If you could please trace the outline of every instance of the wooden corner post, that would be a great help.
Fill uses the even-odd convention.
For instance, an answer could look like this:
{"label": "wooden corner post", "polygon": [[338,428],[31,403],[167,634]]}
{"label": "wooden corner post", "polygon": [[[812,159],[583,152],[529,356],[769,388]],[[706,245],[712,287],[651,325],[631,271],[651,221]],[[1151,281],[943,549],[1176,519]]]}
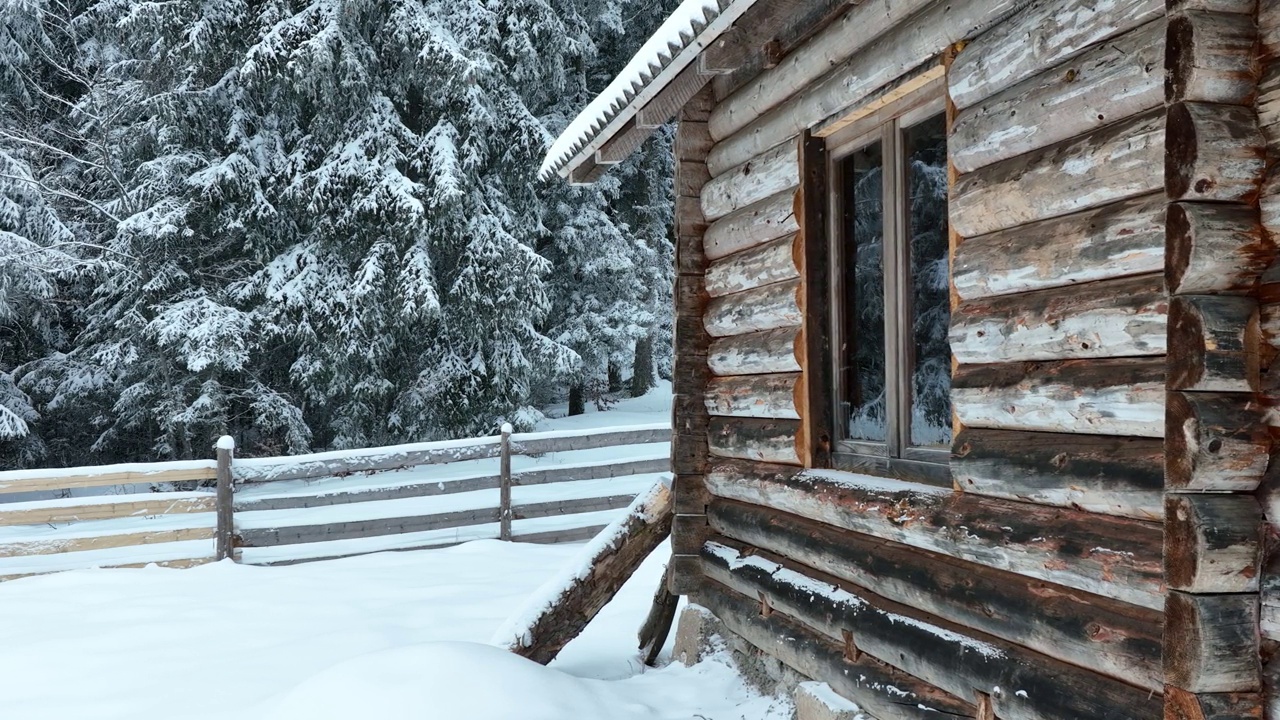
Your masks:
{"label": "wooden corner post", "polygon": [[499,513],[500,531],[500,539],[509,542],[512,538],[512,519],[513,515],[511,493],[512,483],[511,460],[511,443],[510,439],[514,429],[510,423],[504,423],[501,427],[500,452],[500,475],[499,479],[500,499]]}
{"label": "wooden corner post", "polygon": [[219,561],[233,557],[234,531],[234,515],[233,502],[234,494],[232,466],[235,444],[232,436],[221,436],[216,445],[216,521],[215,560]]}
{"label": "wooden corner post", "polygon": [[804,441],[801,450],[805,467],[830,467],[832,419],[830,370],[830,324],[831,290],[828,245],[828,178],[826,141],[806,131],[799,139],[800,190],[797,196],[795,209],[800,227],[803,257],[800,262],[801,266],[803,313],[803,380],[804,386],[801,433]]}

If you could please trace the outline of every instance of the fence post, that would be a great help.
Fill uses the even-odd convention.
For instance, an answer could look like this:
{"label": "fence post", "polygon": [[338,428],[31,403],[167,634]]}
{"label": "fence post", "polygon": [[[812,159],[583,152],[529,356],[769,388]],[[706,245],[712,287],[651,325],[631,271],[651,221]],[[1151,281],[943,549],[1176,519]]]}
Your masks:
{"label": "fence post", "polygon": [[222,560],[232,556],[233,520],[233,495],[232,462],[234,451],[234,439],[229,436],[221,436],[217,442],[216,448],[217,468],[216,474],[217,478],[216,517],[217,522],[215,560]]}
{"label": "fence post", "polygon": [[510,439],[513,429],[510,423],[504,423],[501,427],[500,460],[500,540],[509,541],[512,537],[511,470],[511,456]]}

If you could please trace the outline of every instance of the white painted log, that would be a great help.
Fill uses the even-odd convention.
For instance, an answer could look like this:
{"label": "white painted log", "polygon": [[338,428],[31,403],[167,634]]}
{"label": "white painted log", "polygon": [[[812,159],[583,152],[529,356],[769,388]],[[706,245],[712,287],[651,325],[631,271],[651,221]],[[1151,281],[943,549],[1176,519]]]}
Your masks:
{"label": "white painted log", "polygon": [[954,186],[950,207],[951,229],[963,237],[970,237],[1076,212],[1153,192],[1165,186],[1162,171],[1165,152],[1164,112],[1156,112],[1098,130],[1087,136],[995,164],[961,177]]}
{"label": "white painted log", "polygon": [[796,141],[786,141],[760,155],[713,178],[702,187],[701,200],[704,216],[712,221],[779,193],[796,188],[799,184],[799,155]]}
{"label": "white painted log", "polygon": [[709,382],[705,397],[705,404],[710,415],[721,416],[785,419],[799,419],[800,395],[803,391],[802,376],[798,373],[753,375],[714,378]]}
{"label": "white painted log", "polygon": [[799,267],[800,235],[785,237],[713,262],[707,270],[705,280],[707,293],[712,297],[719,297],[790,279],[798,278],[800,273]]}
{"label": "white painted log", "polygon": [[947,3],[936,3],[910,21],[902,23],[813,83],[806,85],[789,99],[718,143],[708,156],[707,164],[715,176],[855,105],[895,79],[935,57],[950,44],[976,35],[1013,11],[1027,4],[1027,0],[954,0]]}
{"label": "white painted log", "polygon": [[1166,325],[1169,305],[1161,274],[1154,274],[1064,289],[1058,289],[965,302],[954,311],[949,338],[953,355],[961,363],[1005,362],[1162,355],[1166,352]]}
{"label": "white painted log", "polygon": [[1256,52],[1258,36],[1256,18],[1250,15],[1200,11],[1189,11],[1169,17],[1168,26],[1167,90],[1169,102],[1188,101],[1251,105],[1256,95],[1260,66]]}
{"label": "white painted log", "polygon": [[958,246],[953,263],[953,281],[958,295],[963,300],[1067,286],[1118,277],[1161,271],[1164,267],[1166,196],[1162,192],[1087,211],[963,240]]}
{"label": "white painted log", "polygon": [[709,454],[715,457],[748,460],[759,462],[801,465],[800,442],[800,421],[750,418],[730,418],[713,416],[709,422],[708,441]]}
{"label": "white painted log", "polygon": [[1040,0],[1027,9],[974,40],[956,57],[949,75],[949,90],[951,98],[958,108],[967,108],[1044,70],[1077,55],[1098,43],[1156,19],[1164,18],[1165,0]]}
{"label": "white painted log", "polygon": [[1258,125],[1257,115],[1252,107],[1185,102],[1172,105],[1168,113],[1166,167],[1166,189],[1171,200],[1193,200],[1235,202],[1247,202],[1257,196],[1266,167],[1265,140]]}
{"label": "white painted log", "polygon": [[800,330],[797,326],[768,331],[720,338],[712,342],[708,354],[708,363],[712,373],[719,376],[797,372],[801,371],[800,354]]}
{"label": "white painted log", "polygon": [[705,328],[711,337],[722,337],[800,325],[803,319],[799,294],[800,284],[798,280],[779,283],[714,299],[708,304],[704,321]]}
{"label": "white painted log", "polygon": [[795,234],[800,229],[794,209],[795,190],[786,190],[717,220],[708,227],[704,236],[704,252],[708,260],[716,260],[778,238]]}
{"label": "white painted log", "polygon": [[1263,236],[1257,212],[1249,206],[1192,202],[1170,204],[1167,215],[1167,255],[1166,278],[1171,293],[1186,294],[1252,291],[1259,277],[1269,266],[1273,252],[1272,246]]}
{"label": "white painted log", "polygon": [[948,144],[952,162],[961,174],[1093,131],[1105,125],[1163,106],[1165,23],[1157,20],[1099,45],[1067,63],[1058,65],[967,109],[957,115]]}

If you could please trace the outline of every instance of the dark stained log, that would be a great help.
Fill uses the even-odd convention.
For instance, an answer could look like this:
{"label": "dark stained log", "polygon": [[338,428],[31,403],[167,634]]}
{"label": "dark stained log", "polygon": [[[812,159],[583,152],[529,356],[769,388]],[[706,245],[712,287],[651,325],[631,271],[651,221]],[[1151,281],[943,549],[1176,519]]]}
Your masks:
{"label": "dark stained log", "polygon": [[705,581],[701,574],[701,565],[698,557],[689,555],[672,555],[670,562],[671,571],[668,575],[668,589],[675,595],[688,595],[698,590]]}
{"label": "dark stained log", "polygon": [[704,475],[687,475],[677,474],[674,478],[674,510],[677,515],[692,515],[705,514],[707,506],[710,502],[710,494],[706,491]]}
{"label": "dark stained log", "polygon": [[1160,439],[1007,431],[966,428],[954,439],[951,463],[952,476],[958,488],[968,493],[1149,520],[1163,520],[1164,454],[1163,443]]}
{"label": "dark stained log", "polygon": [[1260,675],[1257,596],[1252,594],[1200,595],[1169,591],[1165,608],[1165,640],[1164,663],[1167,683],[1193,693],[1219,693],[1255,691],[1261,688]]}
{"label": "dark stained log", "polygon": [[1256,95],[1260,66],[1257,55],[1258,35],[1255,16],[1198,10],[1193,10],[1170,16],[1168,23],[1168,52],[1166,56],[1166,98],[1171,103],[1189,101],[1251,106]]}
{"label": "dark stained log", "polygon": [[1194,694],[1173,686],[1167,686],[1165,693],[1165,705],[1164,720],[1264,720],[1264,697],[1259,693]]}
{"label": "dark stained log", "polygon": [[1248,395],[1170,392],[1167,399],[1166,464],[1166,482],[1169,489],[1196,491],[1229,491],[1252,492],[1259,484],[1268,466],[1270,441],[1264,408]]}
{"label": "dark stained log", "polygon": [[960,363],[985,363],[1160,355],[1166,351],[1166,326],[1169,304],[1161,274],[1085,284],[1067,289],[1054,289],[964,302],[953,311],[949,339],[953,355]]}
{"label": "dark stained log", "polygon": [[800,235],[777,239],[751,249],[728,256],[711,264],[707,271],[706,284],[710,297],[718,297],[759,287],[777,282],[798,278],[800,261],[799,252],[801,248]]}
{"label": "dark stained log", "polygon": [[708,219],[714,220],[774,195],[796,188],[799,183],[797,141],[789,140],[741,164],[715,176],[702,190],[701,200],[704,213]]}
{"label": "dark stained log", "polygon": [[799,299],[800,284],[798,280],[792,280],[716,298],[708,303],[704,323],[707,332],[713,337],[722,337],[800,325],[803,319]]}
{"label": "dark stained log", "polygon": [[952,409],[965,426],[1015,430],[1160,437],[1165,433],[1165,359],[1124,359],[1073,360],[1049,363],[1016,363],[960,366],[952,375]]}
{"label": "dark stained log", "polygon": [[1124,276],[1158,272],[1164,269],[1166,196],[1161,192],[1087,211],[963,240],[956,250],[953,279],[957,294],[965,300],[1072,285]]}
{"label": "dark stained log", "polygon": [[1167,215],[1167,253],[1166,280],[1171,293],[1179,294],[1214,293],[1247,293],[1256,288],[1259,276],[1269,265],[1273,256],[1273,245],[1264,238],[1257,210],[1249,206],[1200,203],[1175,203],[1169,205]]}
{"label": "dark stained log", "polygon": [[717,457],[796,465],[801,464],[800,447],[800,422],[792,420],[767,420],[761,419],[712,417],[708,437],[710,455]]}
{"label": "dark stained log", "polygon": [[1254,392],[1259,388],[1260,339],[1259,310],[1255,298],[1228,296],[1177,296],[1171,300],[1169,315],[1169,389],[1217,392]]}
{"label": "dark stained log", "polygon": [[1257,501],[1252,496],[1241,494],[1208,494],[1200,495],[1171,493],[1166,498],[1165,543],[1165,578],[1170,589],[1194,593],[1236,593],[1257,592],[1259,585],[1263,516]]}
{"label": "dark stained log", "polygon": [[716,260],[778,238],[794,235],[800,229],[793,209],[794,191],[786,191],[744,208],[717,220],[707,228],[704,251],[709,260]]}
{"label": "dark stained log", "polygon": [[864,591],[854,590],[835,578],[770,555],[754,554],[745,557],[735,548],[712,542],[702,552],[705,575],[749,597],[763,597],[771,609],[838,643],[851,636],[859,654],[868,655],[959,697],[970,695],[974,688],[1000,688],[991,694],[991,709],[1004,720],[1055,720],[1064,716],[1081,720],[1117,717],[1153,717],[1160,712],[1161,699],[1147,690],[1097,674],[950,623],[943,624],[915,610]]}
{"label": "dark stained log", "polygon": [[1096,130],[1107,124],[1163,106],[1162,69],[1165,23],[1159,19],[1098,45],[1066,63],[1051,67],[1019,84],[961,111],[948,142],[949,153],[958,170],[965,173]]}
{"label": "dark stained log", "polygon": [[670,591],[669,577],[673,567],[669,564],[664,572],[654,596],[649,612],[638,633],[639,648],[643,662],[650,666],[655,664],[670,632],[679,603],[680,596]]}
{"label": "dark stained log", "polygon": [[1072,213],[1153,192],[1165,185],[1160,170],[1165,150],[1165,120],[1163,112],[1155,112],[1104,127],[1085,136],[991,165],[960,177],[949,205],[952,226],[961,236],[970,237]]}
{"label": "dark stained log", "polygon": [[713,378],[709,384],[706,395],[706,406],[709,414],[721,416],[791,419],[800,419],[799,410],[804,389],[802,375],[796,374],[751,375]]}
{"label": "dark stained log", "polygon": [[[623,519],[612,524],[604,531],[610,534],[602,543],[592,543],[585,548],[589,554],[579,559],[589,571],[570,576],[562,587],[556,588],[555,600],[546,606],[531,608],[532,612],[522,616],[521,626],[509,628],[512,636],[503,639],[510,651],[543,664],[551,662],[565,645],[580,633],[595,616],[614,596],[635,570],[670,534],[672,517],[672,496],[669,486],[660,481],[651,489],[637,496]],[[539,596],[530,601],[542,603],[543,599]]]}
{"label": "dark stained log", "polygon": [[1060,2],[1039,2],[975,39],[958,56],[949,76],[950,95],[958,107],[966,108],[1080,53],[1107,39],[1165,15],[1164,0],[1122,0],[1116,3],[1100,4],[1091,0],[1065,0]]}
{"label": "dark stained log", "polygon": [[707,488],[716,497],[764,506],[857,532],[1044,580],[1147,607],[1160,608],[1163,594],[1162,536],[1160,524],[952,492],[906,482],[876,479],[843,472],[813,470],[795,473],[737,466],[732,473],[721,472],[722,462],[706,475]]}
{"label": "dark stained log", "polygon": [[741,543],[789,558],[927,614],[1021,645],[1066,662],[1076,664],[1159,693],[1162,684],[1160,611],[1124,603],[1059,585],[842,530],[826,524],[747,504],[721,500],[712,504],[708,520],[717,532]]}
{"label": "dark stained log", "polygon": [[801,435],[805,442],[801,450],[803,464],[809,467],[830,467],[832,419],[829,399],[833,391],[827,360],[831,355],[831,286],[828,241],[828,161],[825,141],[806,132],[800,139],[800,162],[801,190],[797,197],[796,213],[801,225],[803,279],[800,292],[803,315],[803,340],[802,357],[805,369],[797,394],[803,428]]}
{"label": "dark stained log", "polygon": [[716,375],[734,375],[785,372],[799,372],[801,368],[799,358],[800,349],[797,344],[802,338],[800,328],[781,328],[781,329],[720,338],[713,341],[708,352],[708,362],[711,372]]}
{"label": "dark stained log", "polygon": [[718,583],[707,580],[692,596],[692,600],[710,610],[732,633],[806,677],[829,684],[835,691],[879,718],[898,720],[935,720],[952,717],[973,718],[976,711],[972,705],[865,655],[849,658],[842,644],[832,642],[780,614],[761,616],[759,599],[745,597]]}
{"label": "dark stained log", "polygon": [[1257,196],[1265,169],[1265,141],[1259,129],[1256,113],[1252,107],[1246,107],[1190,102],[1182,102],[1169,106],[1165,160],[1165,186],[1170,199],[1175,201],[1190,200],[1249,202]]}

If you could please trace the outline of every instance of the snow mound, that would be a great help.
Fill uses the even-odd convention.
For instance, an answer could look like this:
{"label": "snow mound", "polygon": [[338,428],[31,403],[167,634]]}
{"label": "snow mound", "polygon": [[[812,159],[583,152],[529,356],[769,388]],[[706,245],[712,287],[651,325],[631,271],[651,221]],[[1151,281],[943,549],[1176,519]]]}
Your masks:
{"label": "snow mound", "polygon": [[273,720],[346,720],[363,717],[385,720],[592,720],[647,720],[660,716],[656,709],[629,699],[620,683],[576,678],[491,646],[465,642],[430,642],[365,654],[340,663],[309,677],[287,693],[268,719]]}

